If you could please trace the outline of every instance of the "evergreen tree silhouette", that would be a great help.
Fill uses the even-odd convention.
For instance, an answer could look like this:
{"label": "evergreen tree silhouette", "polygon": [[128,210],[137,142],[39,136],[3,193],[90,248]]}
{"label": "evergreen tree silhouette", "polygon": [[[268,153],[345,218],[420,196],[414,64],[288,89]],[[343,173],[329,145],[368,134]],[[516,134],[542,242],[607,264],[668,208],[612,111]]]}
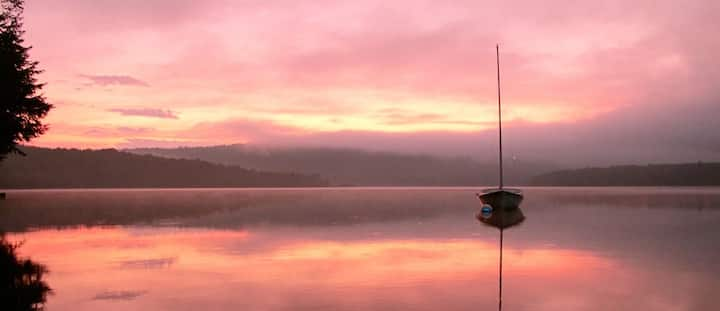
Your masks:
{"label": "evergreen tree silhouette", "polygon": [[29,60],[30,46],[25,46],[23,37],[24,31],[22,30],[23,22],[22,16],[24,5],[24,0],[0,0],[1,11],[0,16],[0,160],[4,159],[8,153],[16,153],[23,154],[18,147],[18,143],[27,142],[44,133],[48,127],[40,121],[53,106],[48,103],[40,91],[44,85],[38,82],[36,76],[42,72],[38,67],[38,62]]}

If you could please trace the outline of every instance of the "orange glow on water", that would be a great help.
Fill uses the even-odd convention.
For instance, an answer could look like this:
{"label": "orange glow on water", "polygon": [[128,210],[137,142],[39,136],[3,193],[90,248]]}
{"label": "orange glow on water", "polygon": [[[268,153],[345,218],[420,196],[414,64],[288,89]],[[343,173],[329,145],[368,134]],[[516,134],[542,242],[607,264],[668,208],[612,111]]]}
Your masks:
{"label": "orange glow on water", "polygon": [[[82,310],[100,307],[113,309],[128,306],[153,308],[161,297],[170,297],[181,292],[186,299],[233,300],[232,292],[254,291],[258,296],[252,298],[252,304],[264,309],[274,309],[269,298],[291,294],[323,295],[351,290],[354,294],[346,301],[362,302],[385,294],[376,293],[379,288],[403,288],[407,286],[447,286],[463,296],[476,295],[475,289],[458,287],[461,283],[473,280],[477,286],[493,288],[497,270],[497,249],[495,244],[471,239],[448,239],[332,241],[284,237],[265,232],[169,229],[122,228],[102,228],[40,231],[11,235],[11,240],[26,240],[21,252],[50,267],[49,282],[57,291],[50,300],[49,308],[73,308]],[[570,250],[544,249],[519,249],[508,247],[505,254],[506,275],[511,293],[517,285],[512,278],[533,279],[532,283],[553,282],[572,278],[575,283],[603,279],[602,272],[613,266],[612,262],[589,253]],[[122,293],[140,296],[121,304],[103,299],[90,299],[99,292]],[[392,290],[394,299],[407,299],[419,303],[409,291]],[[490,293],[479,296],[492,302]]]}

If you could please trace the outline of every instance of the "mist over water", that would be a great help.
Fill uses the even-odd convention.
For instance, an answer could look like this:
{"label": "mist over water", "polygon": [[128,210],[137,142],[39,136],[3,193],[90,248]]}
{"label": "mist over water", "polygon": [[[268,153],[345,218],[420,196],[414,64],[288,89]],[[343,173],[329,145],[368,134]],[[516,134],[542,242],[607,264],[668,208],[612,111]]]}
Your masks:
{"label": "mist over water", "polygon": [[[262,310],[490,310],[496,307],[498,231],[479,223],[474,217],[480,207],[472,188],[333,188],[329,189],[244,189],[11,191],[6,201],[0,201],[0,230],[7,231],[9,240],[26,242],[18,252],[48,267],[47,281],[55,293],[48,298],[48,310],[220,310],[225,309]],[[720,234],[720,188],[528,188],[522,208],[527,220],[504,233],[504,309],[509,310],[711,310],[719,307],[711,293],[719,287],[720,254],[715,244]]]}

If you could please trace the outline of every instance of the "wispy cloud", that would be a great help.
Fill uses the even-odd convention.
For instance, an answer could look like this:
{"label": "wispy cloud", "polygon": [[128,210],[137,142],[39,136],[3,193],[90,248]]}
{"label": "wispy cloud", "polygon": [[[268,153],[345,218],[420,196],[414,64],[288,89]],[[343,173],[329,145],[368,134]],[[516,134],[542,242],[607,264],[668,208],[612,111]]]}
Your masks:
{"label": "wispy cloud", "polygon": [[165,257],[163,258],[142,259],[136,260],[131,260],[121,261],[120,265],[125,268],[139,268],[148,269],[167,268],[174,264],[178,259],[175,257]]}
{"label": "wispy cloud", "polygon": [[92,84],[103,86],[118,85],[132,86],[136,86],[149,87],[149,83],[127,75],[80,75],[84,78],[90,80]]}
{"label": "wispy cloud", "polygon": [[392,125],[422,125],[426,124],[449,125],[466,125],[482,127],[487,127],[494,124],[494,122],[491,124],[487,122],[479,122],[470,120],[450,119],[445,114],[431,113],[417,113],[410,111],[399,109],[383,109],[377,113],[376,117],[385,124]]}
{"label": "wispy cloud", "polygon": [[81,127],[76,127],[72,129],[65,127],[63,129],[65,133],[72,134],[77,134],[85,136],[103,137],[112,136],[122,136],[145,135],[155,132],[155,129],[146,127],[108,127],[94,126],[92,127],[83,128]]}
{"label": "wispy cloud", "polygon": [[165,148],[188,147],[195,147],[211,145],[217,144],[221,144],[223,142],[209,142],[206,140],[189,140],[167,139],[155,139],[133,138],[126,138],[123,142],[116,144],[115,147],[120,149],[139,148]]}
{"label": "wispy cloud", "polygon": [[146,294],[148,291],[106,291],[97,294],[91,299],[96,300],[132,300],[136,298]]}
{"label": "wispy cloud", "polygon": [[169,110],[164,109],[144,108],[112,108],[107,111],[118,113],[122,115],[129,116],[136,116],[157,118],[178,119],[176,112]]}

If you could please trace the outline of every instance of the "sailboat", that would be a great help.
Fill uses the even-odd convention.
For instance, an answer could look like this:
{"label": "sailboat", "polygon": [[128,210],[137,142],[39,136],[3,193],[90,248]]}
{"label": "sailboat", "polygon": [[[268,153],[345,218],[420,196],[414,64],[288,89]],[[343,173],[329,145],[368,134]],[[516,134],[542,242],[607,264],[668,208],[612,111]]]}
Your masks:
{"label": "sailboat", "polygon": [[481,222],[487,225],[500,229],[499,244],[499,277],[498,310],[502,311],[502,305],[503,239],[503,230],[515,226],[523,222],[525,218],[519,206],[523,199],[522,190],[505,188],[503,181],[502,133],[501,95],[500,88],[500,74],[499,51],[499,45],[496,45],[497,69],[498,93],[498,114],[499,160],[499,184],[498,188],[485,189],[477,195],[483,204],[481,211],[476,217]]}
{"label": "sailboat", "polygon": [[499,45],[496,45],[497,75],[498,105],[498,121],[499,155],[499,184],[498,188],[483,189],[481,193],[476,194],[484,205],[489,205],[493,210],[500,211],[510,211],[518,208],[523,199],[522,191],[518,189],[504,188],[503,175],[502,130],[502,119],[501,100],[500,77]]}

